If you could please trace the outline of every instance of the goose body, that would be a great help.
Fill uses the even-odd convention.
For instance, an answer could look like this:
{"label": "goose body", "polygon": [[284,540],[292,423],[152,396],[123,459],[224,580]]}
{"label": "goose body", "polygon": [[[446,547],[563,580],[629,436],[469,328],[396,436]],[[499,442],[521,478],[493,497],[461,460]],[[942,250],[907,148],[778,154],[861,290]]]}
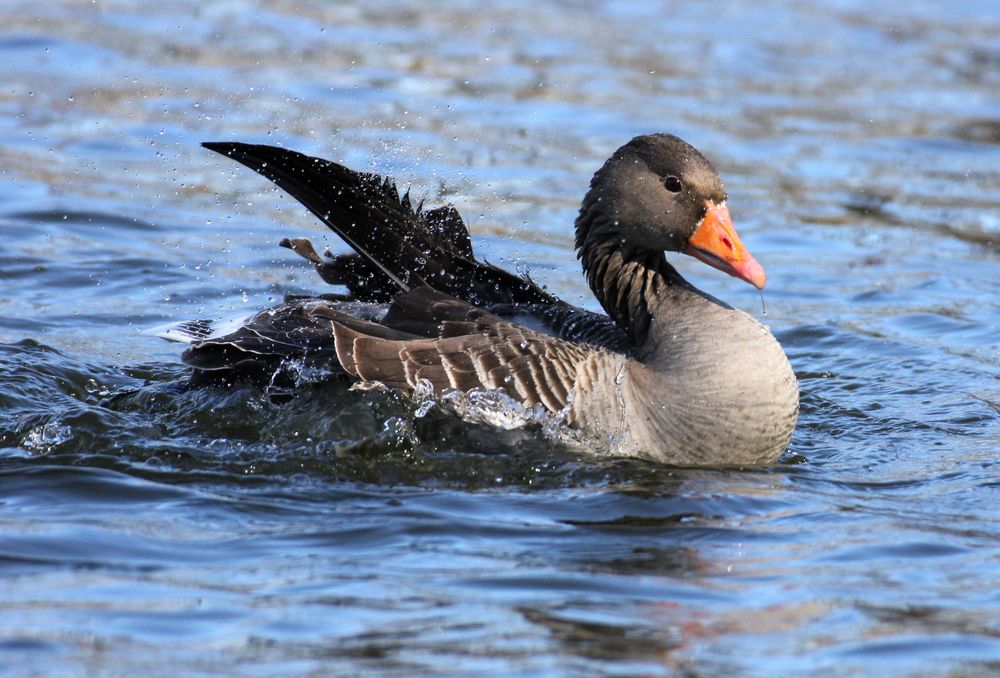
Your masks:
{"label": "goose body", "polygon": [[732,226],[721,181],[713,166],[694,148],[670,134],[638,136],[616,152],[595,175],[576,222],[576,248],[591,287],[607,314],[596,314],[564,303],[529,280],[476,260],[466,226],[451,205],[432,210],[416,207],[387,179],[277,147],[225,142],[204,145],[261,173],[297,199],[343,238],[355,253],[320,256],[305,238],[281,242],[311,262],[325,281],[346,286],[349,294],[294,299],[260,313],[229,335],[197,337],[183,355],[198,377],[220,378],[243,373],[267,374],[290,357],[323,366],[364,382],[375,382],[410,393],[423,384],[437,393],[494,388],[529,406],[540,404],[572,425],[609,440],[613,453],[690,466],[755,465],[773,462],[787,447],[798,415],[798,385],[784,352],[767,328],[750,316],[694,288],[665,260],[664,251],[681,251],[761,288],[765,273],[746,250]]}

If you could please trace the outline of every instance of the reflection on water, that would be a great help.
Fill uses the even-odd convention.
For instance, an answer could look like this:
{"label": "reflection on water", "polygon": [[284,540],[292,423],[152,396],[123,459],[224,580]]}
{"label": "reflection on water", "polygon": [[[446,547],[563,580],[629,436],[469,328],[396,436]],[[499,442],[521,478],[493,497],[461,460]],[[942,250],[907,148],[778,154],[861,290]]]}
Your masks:
{"label": "reflection on water", "polygon": [[[14,2],[5,4],[0,44],[0,488],[0,566],[5,576],[0,663],[22,673],[149,673],[151,668],[254,673],[615,675],[988,672],[1000,670],[1000,604],[997,600],[997,450],[1000,443],[999,109],[1000,12],[989,2],[878,6],[845,0],[814,6],[749,3],[515,3],[509,6],[316,3]],[[570,301],[594,306],[573,256],[570,226],[591,174],[625,139],[649,131],[671,131],[694,142],[720,167],[741,234],[769,272],[766,319],[787,349],[803,388],[801,424],[781,465],[746,471],[695,471],[589,456],[529,430],[499,434],[386,394],[312,385],[283,402],[251,389],[186,389],[177,346],[158,341],[149,330],[182,319],[238,317],[318,286],[313,271],[276,244],[282,237],[306,235],[343,249],[286,197],[198,148],[199,141],[228,139],[277,143],[395,176],[418,197],[456,203],[488,260],[524,270]],[[701,288],[759,315],[760,297],[705,268],[681,260],[677,266]]]}

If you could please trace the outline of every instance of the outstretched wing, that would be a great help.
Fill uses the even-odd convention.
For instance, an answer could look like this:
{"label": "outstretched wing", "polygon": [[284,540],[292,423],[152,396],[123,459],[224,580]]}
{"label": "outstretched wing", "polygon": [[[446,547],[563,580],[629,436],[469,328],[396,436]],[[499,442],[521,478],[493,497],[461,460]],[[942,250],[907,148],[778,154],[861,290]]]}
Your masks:
{"label": "outstretched wing", "polygon": [[306,239],[287,239],[281,243],[312,262],[326,282],[346,285],[355,300],[387,303],[400,293],[424,285],[538,330],[566,340],[586,342],[624,353],[629,350],[629,340],[610,318],[564,303],[529,280],[475,259],[469,234],[458,212],[450,204],[430,211],[412,205],[408,193],[401,197],[393,181],[374,174],[356,172],[336,163],[277,147],[229,142],[202,144],[207,148],[231,157],[275,182],[341,236],[356,254],[321,257]]}
{"label": "outstretched wing", "polygon": [[374,174],[356,172],[336,163],[277,147],[230,142],[212,143],[203,146],[234,159],[265,176],[298,200],[345,241],[371,268],[380,272],[397,286],[397,291],[405,291],[423,284],[478,305],[493,303],[539,303],[556,301],[553,297],[531,282],[474,259],[468,232],[459,215],[451,205],[425,212],[420,205],[413,207],[408,194],[400,196],[393,181]]}

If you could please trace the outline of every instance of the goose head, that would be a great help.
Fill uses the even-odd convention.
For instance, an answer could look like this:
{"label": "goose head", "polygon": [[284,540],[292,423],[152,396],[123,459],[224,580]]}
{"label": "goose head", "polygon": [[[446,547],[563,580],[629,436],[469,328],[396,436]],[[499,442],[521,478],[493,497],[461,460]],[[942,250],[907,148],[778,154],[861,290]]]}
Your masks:
{"label": "goose head", "polygon": [[667,134],[653,134],[635,138],[615,152],[595,175],[577,223],[577,246],[582,255],[589,246],[607,248],[610,241],[616,240],[619,248],[643,251],[672,251],[684,253],[761,289],[767,280],[763,269],[745,247],[734,228],[726,202],[727,196],[720,176],[710,162],[694,147],[677,137]]}

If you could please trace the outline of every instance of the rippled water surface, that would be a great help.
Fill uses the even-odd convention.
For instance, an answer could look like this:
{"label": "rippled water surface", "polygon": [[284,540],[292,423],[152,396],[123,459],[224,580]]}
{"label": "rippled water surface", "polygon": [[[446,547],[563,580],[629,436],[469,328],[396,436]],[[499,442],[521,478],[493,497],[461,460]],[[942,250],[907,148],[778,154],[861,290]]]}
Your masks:
{"label": "rippled water surface", "polygon": [[[1000,670],[1000,11],[994,2],[659,3],[515,2],[487,10],[482,3],[6,1],[0,11],[0,666],[10,674],[487,675],[989,675]],[[204,139],[273,142],[394,176],[431,202],[453,201],[465,216],[486,259],[525,270],[571,301],[593,305],[572,253],[571,224],[592,172],[626,139],[650,131],[672,131],[697,145],[723,172],[736,225],[770,276],[764,303],[751,288],[689,260],[677,264],[698,286],[766,320],[783,343],[800,378],[803,414],[790,450],[775,467],[752,470],[681,470],[557,449],[538,435],[465,426],[386,394],[316,385],[279,404],[252,390],[185,390],[179,347],[156,338],[155,327],[185,319],[234,317],[321,286],[309,267],[275,243],[283,236],[308,236],[339,251],[344,246],[260,177],[198,147]]]}

